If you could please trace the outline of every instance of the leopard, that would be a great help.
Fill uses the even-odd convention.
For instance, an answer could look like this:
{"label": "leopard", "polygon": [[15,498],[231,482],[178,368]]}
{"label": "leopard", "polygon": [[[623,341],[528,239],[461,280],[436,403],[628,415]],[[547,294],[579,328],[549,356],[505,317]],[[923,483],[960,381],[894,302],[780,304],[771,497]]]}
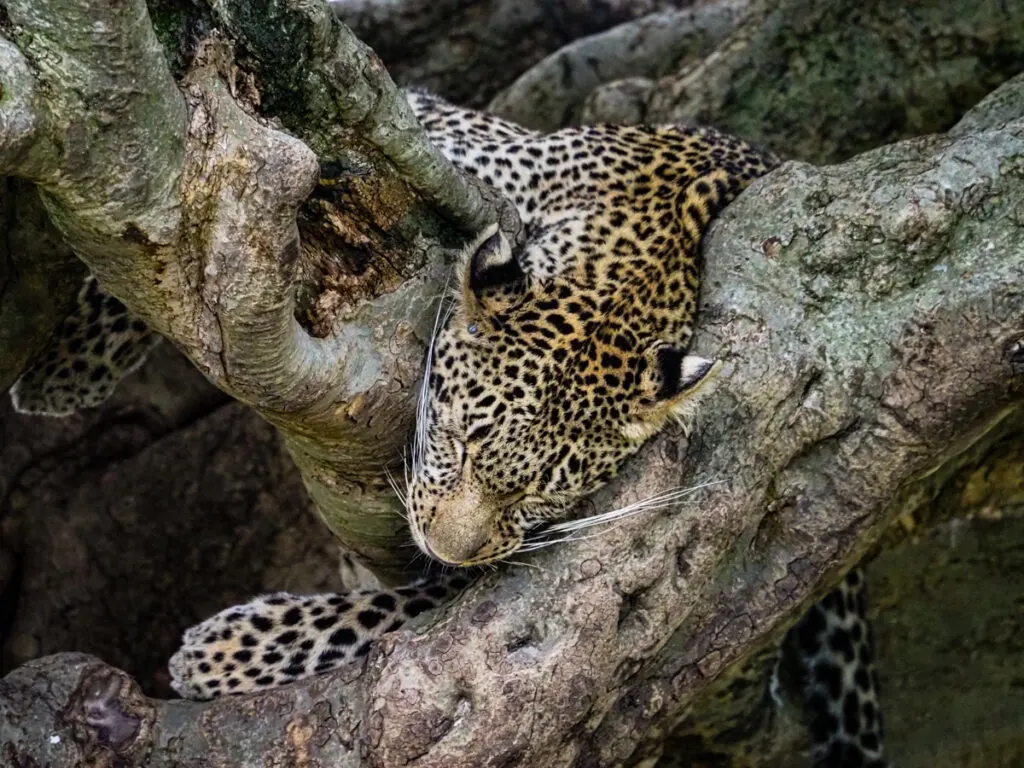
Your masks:
{"label": "leopard", "polygon": [[879,704],[879,683],[874,664],[874,643],[871,624],[867,618],[867,599],[866,580],[862,568],[853,568],[825,598],[810,609],[786,635],[772,675],[771,685],[773,692],[787,686],[790,691],[798,691],[797,703],[808,726],[814,747],[817,767],[825,768],[843,768],[857,765],[866,768],[885,768],[882,717]]}
{"label": "leopard", "polygon": [[[721,363],[690,353],[700,285],[701,247],[710,225],[731,201],[781,162],[775,155],[713,128],[671,125],[584,125],[541,134],[489,113],[462,108],[424,91],[409,88],[404,94],[431,140],[454,166],[501,193],[517,208],[522,228],[513,234],[491,224],[473,237],[455,266],[454,287],[441,301],[429,346],[411,446],[411,473],[403,495],[411,538],[429,559],[455,571],[402,586],[313,595],[272,593],[226,609],[186,631],[169,665],[174,690],[185,698],[200,700],[258,692],[353,663],[366,655],[380,637],[443,605],[471,583],[472,568],[502,561],[524,550],[529,532],[567,517],[580,500],[609,482],[629,458],[671,422],[689,420]],[[871,647],[863,622],[863,604],[845,580],[792,629],[778,651],[803,650],[795,680],[815,742],[815,765],[884,765],[873,671],[863,649]],[[62,327],[58,348],[27,372],[11,392],[18,410],[58,416],[102,401],[118,378],[141,364],[138,356],[113,357],[103,345],[72,342],[100,338],[115,326],[137,336],[142,357],[154,342],[145,326],[111,320],[123,310],[92,281],[84,288],[79,307]]]}
{"label": "leopard", "polygon": [[699,286],[700,243],[711,221],[739,192],[769,169],[775,160],[745,142],[709,128],[605,125],[574,127],[549,134],[533,133],[506,121],[471,113],[418,92],[412,101],[429,136],[455,164],[506,195],[518,208],[526,240],[519,248],[495,226],[486,228],[461,261],[453,303],[433,341],[412,452],[412,472],[406,495],[411,532],[418,547],[435,561],[462,568],[500,561],[521,548],[527,530],[564,516],[579,499],[607,483],[630,455],[674,418],[686,417],[719,364],[687,352],[691,340]]}
{"label": "leopard", "polygon": [[163,339],[143,321],[132,315],[121,301],[103,290],[93,275],[87,275],[80,287],[71,312],[62,320],[55,338],[42,355],[38,356],[13,384],[9,393],[15,410],[21,413],[57,417],[69,416],[78,411],[99,406],[111,396],[119,382],[143,365],[152,349]]}

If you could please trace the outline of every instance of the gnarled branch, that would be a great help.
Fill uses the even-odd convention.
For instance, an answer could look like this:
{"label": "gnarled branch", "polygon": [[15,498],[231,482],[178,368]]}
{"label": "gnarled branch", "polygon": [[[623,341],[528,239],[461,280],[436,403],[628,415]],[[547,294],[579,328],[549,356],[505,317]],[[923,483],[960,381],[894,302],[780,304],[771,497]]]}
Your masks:
{"label": "gnarled branch", "polygon": [[862,7],[802,0],[757,3],[759,18],[750,18],[706,60],[688,64],[675,74],[661,79],[643,100],[648,121],[714,122],[717,126],[812,162],[836,162],[883,142],[948,129],[966,110],[1009,77],[1024,69],[1024,9],[1018,4],[974,4],[963,7],[940,0],[927,0],[910,8],[903,2],[883,2]]}
{"label": "gnarled branch", "polygon": [[337,16],[378,53],[397,82],[425,87],[460,104],[481,107],[526,68],[575,40],[658,11],[688,7],[693,0],[564,0],[554,3],[543,0],[346,0],[331,2]]}
{"label": "gnarled branch", "polygon": [[[412,412],[409,405],[440,289],[443,256],[450,253],[451,230],[474,231],[494,212],[477,187],[466,183],[424,135],[377,58],[323,7],[297,2],[268,4],[266,24],[279,34],[276,24],[309,41],[300,62],[304,80],[276,81],[268,71],[285,77],[296,68],[288,52],[269,44],[257,28],[237,23],[238,6],[225,0],[213,8],[244,49],[261,57],[264,98],[279,105],[279,118],[297,132],[299,139],[256,115],[251,75],[237,68],[229,42],[213,37],[201,43],[180,91],[168,69],[142,0],[122,0],[99,7],[16,0],[7,4],[10,39],[21,50],[3,49],[12,62],[11,100],[1,104],[4,171],[36,182],[57,228],[107,289],[186,353],[206,377],[278,426],[323,517],[343,542],[395,579],[407,564],[403,525],[382,468],[401,456]],[[304,288],[319,294],[315,324],[300,325],[298,302]],[[289,110],[287,89],[304,95]],[[354,275],[343,259],[349,255],[360,263]],[[330,228],[313,221],[326,208]],[[297,218],[305,222],[309,237],[301,241]],[[315,186],[314,201],[298,211]]]}
{"label": "gnarled branch", "polygon": [[[506,118],[538,130],[552,131],[564,126],[579,123],[585,101],[598,86],[626,78],[657,78],[679,69],[684,62],[700,62],[724,40],[745,15],[749,0],[722,0],[686,10],[669,10],[649,15],[591,36],[578,39],[537,63],[491,101],[488,109]],[[644,122],[640,113],[635,122]]]}

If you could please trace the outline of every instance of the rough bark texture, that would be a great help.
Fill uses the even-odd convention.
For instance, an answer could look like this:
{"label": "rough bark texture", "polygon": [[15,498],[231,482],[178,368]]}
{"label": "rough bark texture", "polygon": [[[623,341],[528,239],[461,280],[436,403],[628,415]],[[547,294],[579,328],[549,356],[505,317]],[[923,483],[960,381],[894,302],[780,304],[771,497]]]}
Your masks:
{"label": "rough bark texture", "polygon": [[[234,765],[258,754],[264,762],[344,766],[615,765],[657,753],[654,743],[723,669],[770,636],[907,507],[918,477],[942,471],[981,439],[1020,423],[1024,257],[1019,236],[1024,206],[1024,122],[1017,120],[997,130],[923,139],[881,149],[830,169],[790,164],[756,185],[728,210],[711,237],[698,350],[727,361],[722,381],[707,402],[689,446],[677,436],[657,439],[595,503],[602,508],[681,482],[718,481],[676,512],[627,521],[614,536],[578,542],[529,558],[534,566],[485,578],[422,634],[405,630],[383,641],[364,666],[256,697],[201,705],[145,699],[118,673],[86,657],[52,657],[20,667],[5,678],[0,694],[8,760],[70,764],[111,750],[129,764],[170,765],[201,758],[209,765]],[[52,723],[52,738],[39,743],[39,722]],[[244,716],[246,740],[232,737]]]}
{"label": "rough bark texture", "polygon": [[[865,561],[871,618],[876,638],[889,754],[901,765],[942,766],[1017,766],[1023,745],[1021,738],[1020,654],[1016,634],[1020,619],[1018,581],[1023,529],[1019,524],[1024,485],[1024,410],[1016,407],[996,428],[978,436],[969,447],[925,476],[906,484],[893,502],[897,517],[870,550]],[[798,720],[798,702],[786,702],[780,711],[767,700],[779,631],[766,636],[763,649],[756,649],[724,672],[686,709],[665,744],[661,768],[726,764],[731,768],[801,768],[810,745],[807,731]]]}
{"label": "rough bark texture", "polygon": [[711,56],[688,62],[673,74],[655,80],[661,73],[637,69],[623,83],[609,82],[593,90],[582,108],[582,122],[630,119],[711,124],[762,143],[787,156],[815,162],[835,162],[879,144],[925,133],[947,130],[971,106],[1008,77],[1024,70],[1024,5],[987,0],[966,5],[937,0],[909,4],[893,0],[865,4],[807,0],[750,4],[749,16]]}
{"label": "rough bark texture", "polygon": [[[536,129],[550,131],[566,125],[579,123],[584,101],[599,85],[628,77],[654,78],[677,71],[684,63],[702,61],[733,29],[749,7],[747,0],[725,0],[685,10],[672,10],[646,16],[634,22],[622,24],[602,33],[581,38],[552,54],[526,72],[492,101],[487,109],[511,120]],[[633,122],[643,122],[644,115],[638,114]]]}

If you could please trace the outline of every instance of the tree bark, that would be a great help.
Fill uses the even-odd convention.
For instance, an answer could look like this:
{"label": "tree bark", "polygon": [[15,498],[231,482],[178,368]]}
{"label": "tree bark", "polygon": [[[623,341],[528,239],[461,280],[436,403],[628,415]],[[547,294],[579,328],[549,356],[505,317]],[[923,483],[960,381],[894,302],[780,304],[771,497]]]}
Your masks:
{"label": "tree bark", "polygon": [[771,640],[893,521],[918,502],[921,483],[959,465],[979,441],[1019,433],[1024,382],[1024,252],[1019,235],[1024,207],[1024,120],[991,123],[992,101],[964,130],[881,148],[833,168],[790,163],[756,184],[727,210],[710,237],[697,352],[726,361],[720,384],[705,402],[692,437],[658,437],[593,504],[610,508],[668,487],[712,482],[680,509],[626,520],[613,535],[577,541],[526,558],[532,567],[489,575],[434,621],[384,638],[364,664],[257,696],[197,704],[145,698],[124,674],[82,655],[57,655],[24,665],[0,682],[4,758],[15,765],[116,761],[130,765],[239,765],[255,754],[264,763],[345,766],[614,766],[655,756],[661,738],[728,667]]}
{"label": "tree bark", "polygon": [[[531,68],[492,100],[487,109],[508,119],[538,130],[550,131],[579,122],[586,98],[599,86],[625,78],[656,78],[677,71],[685,62],[700,62],[722,42],[744,17],[750,4],[747,0],[720,0],[684,10],[672,10],[651,14],[600,33],[580,38],[558,50]],[[632,122],[643,122],[645,115],[637,114]],[[606,120],[610,122],[626,122],[622,120]]]}
{"label": "tree bark", "polygon": [[[1017,766],[1024,700],[1018,686],[1005,684],[1023,670],[1015,631],[1020,622],[1020,552],[1024,544],[1022,518],[1024,495],[1024,410],[1017,408],[1000,427],[977,437],[968,448],[923,477],[907,483],[893,502],[899,516],[873,545],[861,566],[867,578],[869,609],[881,682],[887,753],[902,766]],[[692,702],[668,736],[659,768],[725,764],[733,768],[803,768],[811,743],[799,713],[800,702],[784,700],[781,708],[767,702],[779,633],[771,633],[763,650],[755,650],[727,669]],[[984,105],[971,113],[980,119]]]}
{"label": "tree bark", "polygon": [[[924,0],[911,5],[896,0],[868,3],[809,0],[761,0],[740,5],[743,15],[710,56],[696,55],[707,41],[687,25],[679,24],[676,38],[644,34],[644,20],[630,23],[605,35],[620,40],[638,40],[639,50],[632,53],[633,68],[619,66],[614,46],[607,59],[594,41],[577,41],[573,50],[590,52],[586,59],[566,55],[582,87],[565,93],[570,108],[542,112],[588,123],[634,121],[711,124],[771,148],[786,156],[817,163],[841,161],[880,144],[949,129],[967,109],[1008,78],[1024,70],[1024,5],[988,0],[964,6],[942,0]],[[541,70],[553,64],[553,56],[522,77],[509,93],[515,92],[517,114],[529,113],[531,104],[543,105],[566,89],[561,79],[543,78]],[[674,72],[645,63],[646,46],[653,42],[683,58]],[[694,12],[704,19],[721,12],[714,6]]]}

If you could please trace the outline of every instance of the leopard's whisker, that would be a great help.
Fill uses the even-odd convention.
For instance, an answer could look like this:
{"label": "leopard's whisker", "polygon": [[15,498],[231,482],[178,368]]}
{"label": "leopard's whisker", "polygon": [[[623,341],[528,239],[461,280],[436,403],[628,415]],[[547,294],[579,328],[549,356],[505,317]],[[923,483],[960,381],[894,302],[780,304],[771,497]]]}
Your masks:
{"label": "leopard's whisker", "polygon": [[669,507],[675,505],[678,501],[703,489],[725,481],[712,481],[689,487],[675,488],[611,511],[573,520],[566,521],[548,526],[545,530],[546,534],[569,532],[624,519],[644,511]]}
{"label": "leopard's whisker", "polygon": [[510,566],[516,567],[529,568],[547,572],[549,570],[535,563],[528,563],[519,561],[509,560],[503,561]]}
{"label": "leopard's whisker", "polygon": [[407,494],[403,492],[389,467],[385,466],[384,471],[387,481],[399,500],[406,514],[402,515],[403,519],[407,520],[408,506],[408,501]]}
{"label": "leopard's whisker", "polygon": [[435,347],[439,331],[448,320],[454,310],[455,303],[449,300],[452,277],[449,273],[438,306],[426,354],[426,362],[417,402],[416,425],[413,443],[413,476],[417,475],[422,467],[427,438],[429,401],[429,387]]}
{"label": "leopard's whisker", "polygon": [[541,540],[522,545],[516,552],[530,552],[545,548],[556,544],[575,540],[575,536],[567,536],[556,539]]}
{"label": "leopard's whisker", "polygon": [[582,541],[600,537],[605,535],[609,531],[619,526],[613,525],[608,529],[586,535],[577,535],[575,531],[566,536],[555,539],[545,540],[537,540],[521,547],[516,552],[526,552],[535,551],[556,544],[571,541]]}

